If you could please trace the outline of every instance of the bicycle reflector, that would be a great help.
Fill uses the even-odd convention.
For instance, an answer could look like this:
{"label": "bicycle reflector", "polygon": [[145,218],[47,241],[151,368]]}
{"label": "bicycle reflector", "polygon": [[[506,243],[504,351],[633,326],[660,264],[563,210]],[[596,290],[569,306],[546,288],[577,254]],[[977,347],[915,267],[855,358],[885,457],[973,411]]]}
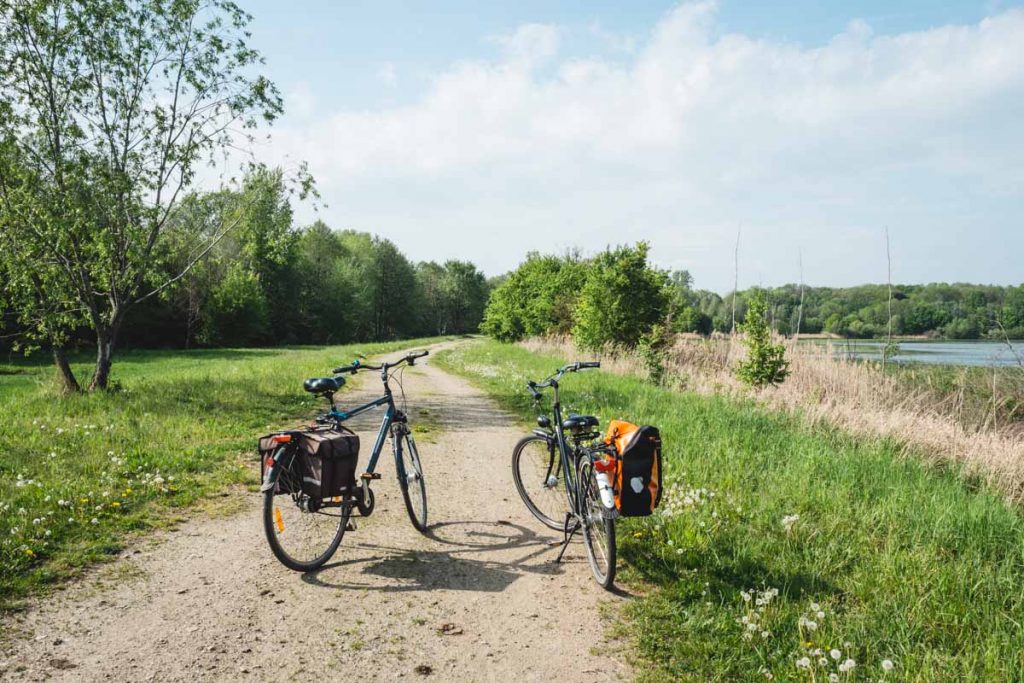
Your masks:
{"label": "bicycle reflector", "polygon": [[594,469],[599,472],[604,473],[613,472],[616,468],[616,464],[615,459],[610,458],[599,460],[594,462]]}
{"label": "bicycle reflector", "polygon": [[288,443],[292,440],[292,436],[289,434],[283,434],[279,435],[275,435],[270,438],[275,443]]}

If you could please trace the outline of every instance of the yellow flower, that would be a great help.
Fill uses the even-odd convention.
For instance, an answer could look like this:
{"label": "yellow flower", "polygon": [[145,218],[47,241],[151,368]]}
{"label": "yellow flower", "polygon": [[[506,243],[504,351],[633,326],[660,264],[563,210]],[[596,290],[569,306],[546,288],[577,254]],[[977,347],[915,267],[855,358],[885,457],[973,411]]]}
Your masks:
{"label": "yellow flower", "polygon": [[643,532],[636,532],[632,535],[636,538],[639,538],[643,536]]}
{"label": "yellow flower", "polygon": [[134,491],[130,488],[127,488],[125,491],[125,496],[129,495]]}
{"label": "yellow flower", "polygon": [[26,556],[30,557],[34,557],[35,555],[34,551],[29,548],[26,548],[24,552]]}
{"label": "yellow flower", "polygon": [[89,501],[89,499],[87,498],[82,498],[79,500],[80,504],[87,504]]}
{"label": "yellow flower", "polygon": [[113,507],[120,507],[120,503],[116,501],[115,501],[111,503],[112,508]]}

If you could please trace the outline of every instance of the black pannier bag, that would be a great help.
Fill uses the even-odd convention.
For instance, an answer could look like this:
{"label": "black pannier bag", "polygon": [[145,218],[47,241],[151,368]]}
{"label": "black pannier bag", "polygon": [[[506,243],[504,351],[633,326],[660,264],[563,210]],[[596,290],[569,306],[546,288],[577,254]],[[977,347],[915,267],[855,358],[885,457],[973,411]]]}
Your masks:
{"label": "black pannier bag", "polygon": [[[301,475],[301,492],[314,499],[324,499],[345,495],[351,495],[354,490],[359,448],[359,437],[348,429],[319,429],[306,431],[296,435],[295,454],[298,466],[295,470]],[[264,478],[269,459],[281,444],[274,443],[271,435],[260,439],[259,446]],[[275,493],[294,493],[290,482],[283,481],[288,477],[280,477],[276,484]]]}
{"label": "black pannier bag", "polygon": [[617,468],[613,483],[616,507],[622,516],[646,516],[651,514],[660,502],[662,487],[662,467],[660,430],[652,426],[639,426],[620,420],[611,420],[605,442],[614,445],[618,456]]}

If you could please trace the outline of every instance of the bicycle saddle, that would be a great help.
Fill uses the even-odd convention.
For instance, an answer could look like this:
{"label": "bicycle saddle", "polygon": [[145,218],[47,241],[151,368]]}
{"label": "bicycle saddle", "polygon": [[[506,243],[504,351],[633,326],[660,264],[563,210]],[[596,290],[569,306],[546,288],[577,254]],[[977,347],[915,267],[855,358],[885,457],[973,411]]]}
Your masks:
{"label": "bicycle saddle", "polygon": [[569,430],[576,429],[584,429],[598,426],[599,422],[597,416],[587,415],[579,415],[571,414],[563,422],[563,429]]}
{"label": "bicycle saddle", "polygon": [[342,387],[345,383],[345,377],[340,377],[317,378],[311,378],[304,381],[303,387],[305,391],[315,394],[322,394],[333,393]]}

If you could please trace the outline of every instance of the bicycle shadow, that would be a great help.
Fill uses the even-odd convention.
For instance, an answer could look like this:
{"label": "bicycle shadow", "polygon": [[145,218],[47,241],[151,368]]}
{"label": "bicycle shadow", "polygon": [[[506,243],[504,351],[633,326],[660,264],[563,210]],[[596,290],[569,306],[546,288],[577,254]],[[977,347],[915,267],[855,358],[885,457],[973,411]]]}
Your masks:
{"label": "bicycle shadow", "polygon": [[[529,528],[506,521],[486,521],[468,520],[435,524],[428,529],[425,537],[448,547],[442,550],[420,550],[373,544],[359,544],[348,548],[374,552],[377,556],[352,558],[330,563],[319,569],[302,575],[302,580],[308,584],[332,589],[356,589],[392,593],[427,591],[440,589],[485,592],[501,592],[522,576],[529,574],[558,575],[565,571],[562,565],[574,563],[572,558],[564,558],[561,563],[554,563],[559,547],[560,538],[539,535]],[[359,568],[359,575],[377,580],[360,581],[348,572],[339,580],[333,580],[333,574],[342,568]],[[502,558],[487,558],[486,553],[503,553]],[[379,579],[387,580],[382,586]]]}

